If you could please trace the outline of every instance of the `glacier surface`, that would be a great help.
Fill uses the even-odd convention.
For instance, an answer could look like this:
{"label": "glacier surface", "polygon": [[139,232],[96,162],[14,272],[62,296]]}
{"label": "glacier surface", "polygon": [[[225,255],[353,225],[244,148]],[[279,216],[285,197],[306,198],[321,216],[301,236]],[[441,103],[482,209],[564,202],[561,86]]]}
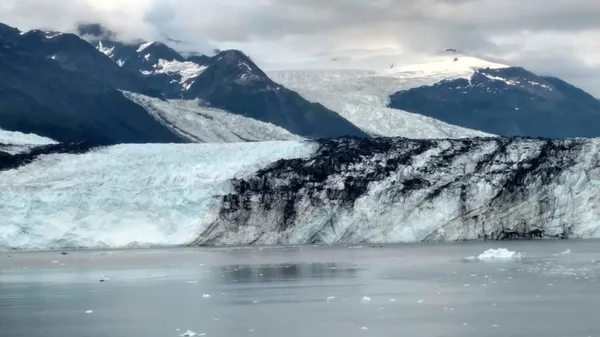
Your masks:
{"label": "glacier surface", "polygon": [[152,116],[179,135],[193,142],[210,143],[285,140],[301,140],[302,137],[295,135],[280,127],[253,119],[230,113],[223,110],[200,106],[200,102],[196,100],[170,100],[166,101],[138,94],[127,92],[123,92],[125,96],[148,111]]}

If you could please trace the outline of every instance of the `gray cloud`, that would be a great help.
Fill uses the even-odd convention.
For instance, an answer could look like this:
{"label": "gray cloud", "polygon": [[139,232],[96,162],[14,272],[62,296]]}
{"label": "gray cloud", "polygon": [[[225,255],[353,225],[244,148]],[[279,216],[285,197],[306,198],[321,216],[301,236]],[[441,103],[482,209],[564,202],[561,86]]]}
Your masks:
{"label": "gray cloud", "polygon": [[84,0],[1,0],[0,5],[0,21],[26,29],[42,26],[60,29],[72,29],[75,23],[82,20],[101,22],[119,33],[122,38],[164,39],[168,38],[182,41],[180,48],[205,52],[215,47],[243,49],[251,54],[255,60],[266,66],[288,62],[292,64],[337,58],[347,59],[377,50],[392,50],[396,53],[426,53],[453,47],[469,53],[529,67],[541,73],[561,76],[600,96],[600,43],[600,5],[597,1],[583,0],[329,0]]}

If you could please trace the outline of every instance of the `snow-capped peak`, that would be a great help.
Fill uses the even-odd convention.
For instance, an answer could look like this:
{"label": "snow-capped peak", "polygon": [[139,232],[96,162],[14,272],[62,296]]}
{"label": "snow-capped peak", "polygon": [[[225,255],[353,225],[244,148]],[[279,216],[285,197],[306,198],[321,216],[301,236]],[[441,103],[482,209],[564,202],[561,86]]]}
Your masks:
{"label": "snow-capped peak", "polygon": [[152,42],[146,42],[148,43],[141,44],[137,50],[138,53],[142,52],[144,50],[156,42],[154,41],[150,41]]}
{"label": "snow-capped peak", "polygon": [[445,55],[431,58],[430,57],[429,62],[398,66],[394,66],[387,71],[388,74],[399,74],[414,73],[425,76],[432,75],[440,75],[445,74],[450,75],[453,77],[462,77],[469,78],[476,70],[489,68],[496,69],[508,68],[508,65],[501,64],[488,61],[478,58],[455,53]]}

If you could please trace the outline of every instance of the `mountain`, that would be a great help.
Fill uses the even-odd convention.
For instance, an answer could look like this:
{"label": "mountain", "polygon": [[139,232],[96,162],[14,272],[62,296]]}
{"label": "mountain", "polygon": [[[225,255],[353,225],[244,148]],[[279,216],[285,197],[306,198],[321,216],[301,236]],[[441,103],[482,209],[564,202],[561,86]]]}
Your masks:
{"label": "mountain", "polygon": [[[481,64],[473,68],[471,72],[464,72],[460,75],[446,78],[438,82],[417,87],[401,90],[391,95],[388,107],[421,114],[450,124],[503,136],[519,136],[557,138],[584,137],[600,137],[600,103],[591,95],[557,78],[538,76],[524,68],[503,66],[490,68],[488,64]],[[445,63],[446,69],[451,68],[453,63],[466,63],[459,57]],[[432,65],[423,65],[415,68],[426,70]]]}
{"label": "mountain", "polygon": [[99,148],[83,145],[46,145],[26,154],[0,154],[0,212],[1,216],[0,247],[27,249],[74,247],[124,247],[154,245],[339,244],[373,244],[430,241],[593,238],[600,237],[600,214],[591,206],[600,202],[596,187],[600,182],[596,169],[600,164],[600,141],[592,139],[552,140],[495,137],[451,140],[413,140],[402,138],[359,139],[353,138],[299,142],[268,142],[225,144],[156,144],[122,145]]}
{"label": "mountain", "polygon": [[[35,134],[62,142],[79,142],[83,141],[99,143],[148,142],[181,142],[183,139],[158,122],[143,109],[126,98],[117,90],[108,83],[99,80],[88,71],[82,70],[67,69],[65,65],[40,52],[43,48],[33,48],[33,40],[40,41],[40,33],[17,34],[22,38],[16,38],[6,26],[2,31],[9,31],[8,37],[4,32],[0,39],[0,128],[7,130]],[[43,39],[59,39],[54,35],[49,35]]]}
{"label": "mountain", "polygon": [[[14,28],[3,25],[5,29],[0,29],[0,40],[4,41],[41,58],[52,59],[64,69],[83,73],[96,80],[110,85],[117,89],[140,93],[155,97],[160,97],[160,93],[153,89],[142,79],[133,73],[122,69],[108,58],[97,52],[94,47],[76,35],[52,31],[33,30],[28,32],[20,32]],[[3,30],[10,33],[2,34]]]}
{"label": "mountain", "polygon": [[273,81],[243,52],[236,50],[223,51],[211,57],[197,55],[186,58],[162,42],[138,42],[131,44],[125,44],[114,40],[114,34],[96,25],[82,25],[79,33],[90,40],[97,50],[103,53],[124,69],[141,75],[152,88],[158,90],[168,99],[199,99],[212,107],[279,126],[295,134],[309,138],[323,138],[345,136],[367,136],[364,132],[336,113],[317,103],[309,102],[296,93]]}

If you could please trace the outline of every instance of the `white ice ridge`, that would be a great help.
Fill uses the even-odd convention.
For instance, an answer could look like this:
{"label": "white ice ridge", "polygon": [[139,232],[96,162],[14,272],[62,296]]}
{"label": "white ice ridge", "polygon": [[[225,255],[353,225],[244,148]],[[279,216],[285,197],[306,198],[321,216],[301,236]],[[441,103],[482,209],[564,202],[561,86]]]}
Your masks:
{"label": "white ice ridge", "polygon": [[425,85],[431,85],[451,76],[446,73],[434,73],[428,74],[411,72],[397,73],[391,73],[367,70],[303,70],[293,71],[286,70],[269,72],[269,77],[288,88],[297,92],[307,100],[319,103],[336,112],[363,130],[370,134],[378,136],[397,136],[416,139],[451,138],[465,138],[491,135],[478,131],[451,125],[429,117],[400,110],[388,108],[390,97],[395,92]]}
{"label": "white ice ridge", "polygon": [[193,142],[219,143],[226,142],[264,141],[279,140],[302,140],[302,138],[280,127],[274,125],[213,108],[203,107],[199,101],[185,100],[173,100],[165,101],[134,93],[124,92],[125,96],[142,107],[163,124],[181,136]]}
{"label": "white ice ridge", "polygon": [[0,129],[0,151],[9,153],[14,154],[27,151],[36,146],[47,145],[52,144],[56,144],[57,142],[49,138],[44,137],[34,134],[27,134],[19,132],[8,131]]}
{"label": "white ice ridge", "polygon": [[477,256],[477,259],[482,261],[489,260],[508,260],[519,259],[523,257],[523,254],[503,248],[497,249],[490,249],[485,251],[481,254]]}
{"label": "white ice ridge", "polygon": [[317,146],[312,143],[290,141],[225,144],[156,144],[122,145],[101,149],[81,155],[58,154],[42,156],[33,163],[22,168],[0,172],[0,248],[41,249],[64,247],[117,247],[185,244],[191,241],[213,221],[219,211],[219,197],[232,190],[228,180],[234,177],[243,177],[280,159],[311,156]]}
{"label": "white ice ridge", "polygon": [[8,131],[0,129],[0,144],[13,145],[41,145],[56,144],[57,142],[49,138],[44,137],[34,134],[29,134],[18,132]]}

